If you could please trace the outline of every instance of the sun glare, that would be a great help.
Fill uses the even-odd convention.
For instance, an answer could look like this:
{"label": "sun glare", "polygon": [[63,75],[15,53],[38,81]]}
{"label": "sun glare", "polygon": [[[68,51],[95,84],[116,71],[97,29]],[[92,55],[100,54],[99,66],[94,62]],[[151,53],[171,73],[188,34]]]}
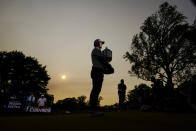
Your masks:
{"label": "sun glare", "polygon": [[66,79],[66,75],[62,75],[61,77],[64,81]]}

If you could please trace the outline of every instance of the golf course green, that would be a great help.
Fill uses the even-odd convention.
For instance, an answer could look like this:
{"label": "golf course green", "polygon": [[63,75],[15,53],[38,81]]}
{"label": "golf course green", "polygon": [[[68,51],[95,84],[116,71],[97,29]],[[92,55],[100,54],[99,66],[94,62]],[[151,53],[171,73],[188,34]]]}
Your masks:
{"label": "golf course green", "polygon": [[68,114],[34,114],[6,116],[0,116],[1,131],[56,131],[60,131],[85,130],[100,131],[105,130],[112,131],[116,130],[117,131],[121,130],[140,131],[147,131],[145,130],[156,131],[196,131],[196,113],[171,113],[149,112],[143,112],[131,111],[129,112],[107,112],[104,116],[100,117],[89,117],[87,113],[75,113],[67,115]]}

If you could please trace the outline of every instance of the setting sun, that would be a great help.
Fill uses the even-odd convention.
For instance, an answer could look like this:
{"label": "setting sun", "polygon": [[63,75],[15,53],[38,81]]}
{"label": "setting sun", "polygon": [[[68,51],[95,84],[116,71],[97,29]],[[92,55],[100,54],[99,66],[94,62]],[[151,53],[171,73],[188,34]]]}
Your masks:
{"label": "setting sun", "polygon": [[66,75],[62,75],[61,78],[64,80],[67,78]]}

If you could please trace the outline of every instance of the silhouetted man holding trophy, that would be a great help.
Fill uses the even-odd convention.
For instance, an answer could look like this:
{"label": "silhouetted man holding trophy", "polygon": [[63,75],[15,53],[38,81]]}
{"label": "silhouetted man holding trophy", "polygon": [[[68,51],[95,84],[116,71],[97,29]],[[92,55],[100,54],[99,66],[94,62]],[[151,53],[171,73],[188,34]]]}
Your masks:
{"label": "silhouetted man holding trophy", "polygon": [[92,83],[93,85],[92,90],[90,96],[90,103],[89,101],[91,111],[89,113],[90,116],[100,116],[105,114],[103,112],[99,112],[97,108],[98,106],[98,101],[99,95],[101,91],[103,81],[104,77],[104,74],[110,74],[114,73],[114,69],[112,67],[109,63],[112,59],[112,51],[107,48],[102,51],[101,52],[102,46],[105,42],[99,39],[96,39],[94,42],[94,49],[93,49],[91,54],[92,64],[92,68],[91,73]]}

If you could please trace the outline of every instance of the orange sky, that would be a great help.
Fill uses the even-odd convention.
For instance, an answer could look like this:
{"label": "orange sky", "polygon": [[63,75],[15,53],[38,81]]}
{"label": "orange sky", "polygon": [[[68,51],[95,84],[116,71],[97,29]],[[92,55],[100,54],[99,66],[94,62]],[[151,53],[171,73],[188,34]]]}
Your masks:
{"label": "orange sky", "polygon": [[[134,34],[138,33],[141,26],[145,19],[157,10],[159,5],[166,0],[82,0],[4,0],[0,0],[0,50],[8,50],[6,51],[17,50],[21,51],[26,55],[36,57],[40,63],[47,66],[48,73],[51,77],[48,87],[50,89],[49,93],[54,94],[56,100],[68,97],[76,97],[82,95],[89,97],[91,86],[90,72],[92,64],[90,55],[93,48],[93,42],[96,38],[100,38],[107,42],[103,45],[113,50],[113,60],[111,63],[115,69],[115,74],[105,76],[102,92],[100,94],[103,98],[102,105],[109,104],[113,104],[118,101],[117,96],[117,85],[122,78],[125,79],[128,88],[126,89],[131,90],[136,85],[144,81],[138,79],[134,77],[130,77],[127,72],[130,68],[129,63],[124,60],[123,56],[130,46],[131,40]],[[179,10],[187,17],[189,22],[192,23],[195,16],[196,8],[192,5],[190,1],[167,0],[169,3],[177,5]],[[66,75],[68,77],[64,80],[60,79],[62,75]]]}

